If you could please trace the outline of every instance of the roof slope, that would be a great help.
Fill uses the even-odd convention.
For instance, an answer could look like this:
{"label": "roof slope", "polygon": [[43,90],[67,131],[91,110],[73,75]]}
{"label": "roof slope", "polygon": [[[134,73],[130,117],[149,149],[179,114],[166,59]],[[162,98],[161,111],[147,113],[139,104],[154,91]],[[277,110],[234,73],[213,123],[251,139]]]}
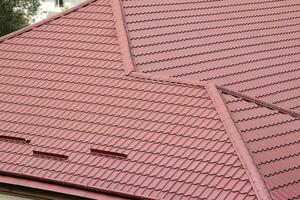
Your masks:
{"label": "roof slope", "polygon": [[142,72],[205,81],[211,81],[219,85],[293,111],[300,113],[300,72],[299,57],[300,49],[299,24],[300,4],[298,0],[213,0],[156,0],[152,1],[140,0],[133,1],[123,0],[123,6],[133,57],[137,70]]}
{"label": "roof slope", "polygon": [[110,193],[134,198],[193,199],[255,199],[256,197],[245,171],[230,141],[211,99],[204,87],[191,84],[181,84],[176,82],[125,76],[111,7],[109,0],[97,0],[47,23],[3,41],[0,45],[0,173]]}
{"label": "roof slope", "polygon": [[228,107],[231,111],[231,114],[244,140],[252,154],[256,162],[261,173],[264,177],[266,183],[273,195],[275,199],[300,199],[300,118],[281,113],[276,110],[270,109],[252,102],[249,102],[237,97],[232,96],[229,94],[224,94],[223,97],[226,102]]}

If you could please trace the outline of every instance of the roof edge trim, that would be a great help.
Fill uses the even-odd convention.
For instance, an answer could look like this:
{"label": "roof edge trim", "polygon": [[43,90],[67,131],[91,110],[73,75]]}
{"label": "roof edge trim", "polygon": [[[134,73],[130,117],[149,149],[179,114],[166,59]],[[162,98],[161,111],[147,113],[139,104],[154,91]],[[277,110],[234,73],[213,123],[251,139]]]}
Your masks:
{"label": "roof edge trim", "polygon": [[282,113],[290,115],[297,118],[300,118],[300,113],[295,112],[287,109],[282,108],[273,104],[268,103],[264,101],[249,96],[226,88],[221,86],[216,86],[217,88],[218,89],[223,92],[231,95],[257,104],[268,108],[273,110],[277,110]]}
{"label": "roof edge trim", "polygon": [[[35,185],[37,183],[35,182],[42,183],[47,185],[51,185],[52,187],[56,187],[72,189],[79,189],[86,192],[99,193],[97,194],[110,195],[116,197],[128,199],[128,198],[132,199],[149,200],[157,200],[154,198],[126,193],[119,192],[115,191],[112,191],[105,189],[98,188],[90,186],[85,186],[73,183],[72,183],[44,178],[41,178],[29,175],[23,174],[19,174],[12,172],[7,172],[0,170],[0,182],[4,183],[8,183],[9,179],[7,178],[15,179],[13,180],[21,179],[26,182],[27,180],[27,184],[31,183]],[[48,191],[47,187],[43,189]],[[69,194],[70,193],[65,193],[65,194]],[[62,193],[64,194],[64,192],[60,192]]]}
{"label": "roof edge trim", "polygon": [[154,81],[167,82],[177,84],[182,84],[191,86],[196,87],[196,86],[200,87],[205,88],[205,84],[206,86],[208,82],[203,81],[199,81],[187,79],[177,78],[172,78],[168,76],[164,76],[154,75],[146,73],[134,71],[134,72],[129,73],[127,76],[131,77],[136,78],[146,79]]}
{"label": "roof edge trim", "polygon": [[104,200],[109,200],[114,198],[118,198],[116,196],[112,196],[105,194],[93,192],[76,188],[72,188],[64,186],[56,185],[32,180],[14,177],[4,175],[0,175],[0,183],[14,185],[35,189],[48,191],[51,192],[57,192],[61,194],[69,195],[73,195],[77,197],[89,198],[90,199],[100,198]]}
{"label": "roof edge trim", "polygon": [[83,7],[97,0],[86,0],[73,7],[51,17],[45,19],[41,21],[24,27],[20,29],[8,34],[1,37],[0,38],[0,43],[26,32],[34,29],[35,28],[47,23],[58,18],[70,13]]}
{"label": "roof edge trim", "polygon": [[128,33],[125,21],[125,19],[123,11],[123,6],[121,1],[119,0],[111,0],[112,10],[113,8],[113,14],[115,18],[115,22],[116,30],[119,42],[121,54],[122,54],[124,68],[127,75],[131,72],[135,71],[135,65],[131,51],[130,45],[130,41],[128,37]]}
{"label": "roof edge trim", "polygon": [[238,129],[235,124],[225,103],[217,88],[217,86],[210,82],[205,86],[215,106],[217,111],[219,114],[223,124],[235,149],[241,161],[244,166],[245,170],[248,175],[253,188],[259,200],[272,200],[272,197],[261,174],[260,173],[256,164],[251,154],[243,140]]}

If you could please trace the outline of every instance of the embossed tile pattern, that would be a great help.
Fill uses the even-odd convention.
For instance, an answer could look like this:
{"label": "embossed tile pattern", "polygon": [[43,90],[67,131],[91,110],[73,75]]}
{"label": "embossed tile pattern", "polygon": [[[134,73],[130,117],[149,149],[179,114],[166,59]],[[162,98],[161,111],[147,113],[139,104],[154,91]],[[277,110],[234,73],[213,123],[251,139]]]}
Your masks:
{"label": "embossed tile pattern", "polygon": [[110,0],[97,0],[82,8],[0,43],[0,138],[0,172],[67,184],[73,184],[113,192],[160,199],[257,199],[243,167],[232,145],[206,90],[199,86],[151,80],[125,76],[114,21]]}
{"label": "embossed tile pattern", "polygon": [[152,1],[140,0],[123,0],[123,8],[126,19],[126,25],[128,30],[132,52],[137,70],[147,73],[195,80],[212,81],[216,84],[279,106],[300,113],[300,69],[299,65],[300,49],[300,4],[298,0],[176,0],[156,0]]}
{"label": "embossed tile pattern", "polygon": [[300,119],[253,103],[228,95],[223,95],[223,96],[240,131],[244,140],[252,154],[265,181],[275,199],[299,199],[300,195],[300,189],[299,185],[300,181]]}

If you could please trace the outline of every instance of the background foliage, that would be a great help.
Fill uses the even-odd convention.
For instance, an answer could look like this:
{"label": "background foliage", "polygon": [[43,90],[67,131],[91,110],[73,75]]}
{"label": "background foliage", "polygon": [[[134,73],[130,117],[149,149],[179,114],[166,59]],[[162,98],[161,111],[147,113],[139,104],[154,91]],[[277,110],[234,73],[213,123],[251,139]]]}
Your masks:
{"label": "background foliage", "polygon": [[39,0],[0,0],[0,36],[2,36],[9,33],[17,30],[27,25],[30,21],[31,17],[35,15],[37,12],[40,6]]}

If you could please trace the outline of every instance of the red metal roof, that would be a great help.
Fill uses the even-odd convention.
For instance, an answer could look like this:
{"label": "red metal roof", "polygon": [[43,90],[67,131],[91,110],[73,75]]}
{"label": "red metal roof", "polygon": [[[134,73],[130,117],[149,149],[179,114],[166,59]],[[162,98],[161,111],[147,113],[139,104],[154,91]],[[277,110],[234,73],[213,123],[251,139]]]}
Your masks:
{"label": "red metal roof", "polygon": [[[0,174],[4,181],[3,175],[38,181],[47,182],[43,189],[47,189],[47,184],[54,184],[129,198],[152,199],[272,199],[299,199],[299,157],[299,104],[298,29],[298,3],[292,0],[260,1],[166,1],[157,0],[149,1],[90,0],[62,14],[4,37],[0,41],[0,161]],[[25,183],[16,179],[19,185]]]}
{"label": "red metal roof", "polygon": [[[170,77],[206,81],[215,83],[221,91],[229,94],[224,96],[236,127],[243,139],[236,148],[245,143],[259,170],[274,199],[298,199],[300,194],[299,183],[300,179],[299,162],[300,147],[299,145],[300,105],[299,28],[300,3],[295,0],[272,0],[264,1],[260,0],[248,1],[198,1],[194,0],[150,1],[133,1],[123,0],[123,7],[135,70],[154,75],[166,75]],[[231,96],[236,94],[239,98]]]}
{"label": "red metal roof", "polygon": [[0,174],[30,179],[133,198],[175,199],[256,199],[256,195],[243,166],[233,147],[217,111],[206,89],[200,84],[135,76],[125,76],[110,0],[88,1],[88,3],[47,22],[28,28],[27,32],[18,32],[4,38],[0,45],[0,151]]}
{"label": "red metal roof", "polygon": [[300,90],[299,45],[300,5],[298,0],[233,0],[229,1],[217,0],[212,1],[184,0],[159,0],[151,1],[139,0],[135,1],[123,0],[124,13],[126,17],[126,25],[128,30],[133,58],[137,70],[156,75],[165,75],[173,77],[206,81],[211,81],[216,84],[296,112],[300,113]]}

